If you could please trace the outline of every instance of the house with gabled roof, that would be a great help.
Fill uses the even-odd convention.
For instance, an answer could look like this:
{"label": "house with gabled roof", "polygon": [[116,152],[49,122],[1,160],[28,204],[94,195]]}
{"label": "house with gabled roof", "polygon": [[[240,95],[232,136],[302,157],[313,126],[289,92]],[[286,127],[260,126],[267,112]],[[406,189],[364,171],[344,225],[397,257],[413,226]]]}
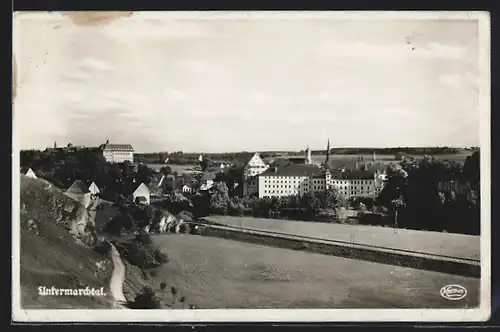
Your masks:
{"label": "house with gabled roof", "polygon": [[243,183],[243,195],[249,195],[258,193],[258,175],[266,171],[270,167],[263,160],[258,152],[256,152],[245,161],[242,183]]}
{"label": "house with gabled roof", "polygon": [[90,205],[91,201],[91,195],[92,195],[88,187],[83,181],[79,180],[75,180],[71,186],[65,191],[65,195],[80,203],[81,204],[86,208]]}
{"label": "house with gabled roof", "polygon": [[145,204],[149,205],[150,203],[151,193],[149,188],[143,183],[138,184],[134,183],[128,186],[127,186],[126,190],[127,198],[132,202],[139,204]]}
{"label": "house with gabled roof", "polygon": [[91,193],[91,194],[93,197],[97,197],[100,193],[100,189],[99,188],[95,182],[96,181],[89,181],[86,183],[88,186],[88,188]]}

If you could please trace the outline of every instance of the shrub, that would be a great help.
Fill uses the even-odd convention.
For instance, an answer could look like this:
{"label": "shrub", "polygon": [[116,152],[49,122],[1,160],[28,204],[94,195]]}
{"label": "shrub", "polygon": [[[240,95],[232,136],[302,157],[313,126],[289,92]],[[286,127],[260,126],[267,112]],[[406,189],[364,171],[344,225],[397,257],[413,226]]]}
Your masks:
{"label": "shrub", "polygon": [[151,270],[150,273],[151,278],[152,277],[156,277],[158,274],[157,270]]}
{"label": "shrub", "polygon": [[177,216],[178,219],[181,219],[187,221],[192,221],[194,218],[193,213],[192,213],[188,211],[181,211]]}
{"label": "shrub", "polygon": [[104,232],[117,236],[121,236],[122,232],[122,226],[118,218],[113,218],[105,225]]}
{"label": "shrub", "polygon": [[186,224],[185,223],[181,223],[179,226],[179,233],[183,233],[181,234],[187,233],[188,228]]}
{"label": "shrub", "polygon": [[134,265],[138,266],[140,268],[153,268],[161,265],[162,263],[158,261],[155,257],[155,250],[149,246],[141,243],[129,243],[126,247],[125,257],[127,261]]}
{"label": "shrub", "polygon": [[106,255],[110,252],[111,248],[110,244],[107,242],[102,242],[94,247],[93,250],[100,254],[105,255]]}
{"label": "shrub", "polygon": [[154,252],[154,256],[157,261],[161,263],[167,263],[169,260],[167,254],[166,254],[159,249],[156,249]]}
{"label": "shrub", "polygon": [[150,235],[146,233],[141,231],[135,238],[135,241],[139,243],[147,245],[152,244],[151,236]]}
{"label": "shrub", "polygon": [[159,299],[155,294],[151,288],[147,286],[145,286],[140,294],[137,295],[132,303],[130,303],[130,308],[133,309],[159,309],[161,308],[161,304]]}

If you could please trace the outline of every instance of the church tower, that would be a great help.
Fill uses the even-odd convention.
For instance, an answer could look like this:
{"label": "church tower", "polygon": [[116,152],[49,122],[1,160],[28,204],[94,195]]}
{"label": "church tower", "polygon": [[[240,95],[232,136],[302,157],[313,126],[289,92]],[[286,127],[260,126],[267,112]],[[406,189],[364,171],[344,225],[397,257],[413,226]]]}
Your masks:
{"label": "church tower", "polygon": [[330,143],[328,138],[327,146],[326,155],[325,162],[324,164],[325,168],[328,168],[329,159],[330,149]]}
{"label": "church tower", "polygon": [[52,148],[57,149],[57,144],[55,140],[54,143],[54,147]]}
{"label": "church tower", "polygon": [[309,165],[313,164],[312,163],[312,160],[311,151],[309,147],[307,147],[306,152],[306,159],[305,163]]}

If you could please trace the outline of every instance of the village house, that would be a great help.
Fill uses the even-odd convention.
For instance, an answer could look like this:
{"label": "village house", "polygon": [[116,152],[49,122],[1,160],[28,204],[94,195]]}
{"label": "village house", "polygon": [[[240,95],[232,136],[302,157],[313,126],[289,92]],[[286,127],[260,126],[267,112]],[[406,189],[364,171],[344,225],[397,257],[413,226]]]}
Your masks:
{"label": "village house", "polygon": [[89,181],[88,184],[88,188],[91,194],[91,197],[95,199],[96,198],[99,196],[100,192],[100,190],[96,183],[93,181]]}
{"label": "village house", "polygon": [[192,185],[186,184],[184,184],[182,188],[182,192],[185,193],[192,193],[193,189],[191,186]]}
{"label": "village house", "polygon": [[244,161],[244,167],[242,183],[243,183],[243,195],[249,195],[253,194],[258,193],[258,175],[266,171],[270,167],[262,159],[259,154],[260,153],[256,153],[248,159]]}
{"label": "village house", "polygon": [[144,204],[149,205],[150,203],[151,193],[149,189],[144,183],[140,183],[139,185],[133,185],[129,186],[127,194],[127,197],[131,202],[139,204]]}
{"label": "village house", "polygon": [[200,180],[200,190],[204,191],[207,190],[208,190],[213,186],[216,175],[214,173],[208,172],[204,172]]}
{"label": "village house", "polygon": [[80,203],[81,204],[86,208],[90,205],[91,201],[91,193],[88,187],[81,180],[77,180],[73,182],[73,184],[65,191],[65,195]]}

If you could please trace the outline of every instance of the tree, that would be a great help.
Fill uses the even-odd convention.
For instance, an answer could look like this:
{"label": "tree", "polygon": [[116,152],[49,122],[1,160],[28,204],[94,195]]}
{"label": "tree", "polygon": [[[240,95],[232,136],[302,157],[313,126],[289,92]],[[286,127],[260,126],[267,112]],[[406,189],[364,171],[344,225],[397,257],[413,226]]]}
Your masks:
{"label": "tree", "polygon": [[223,182],[216,182],[212,188],[212,192],[210,196],[210,212],[217,214],[226,215],[228,210],[229,198],[227,185]]}
{"label": "tree", "polygon": [[167,175],[172,174],[172,170],[170,166],[164,166],[160,168],[160,173],[164,175]]}
{"label": "tree", "polygon": [[398,227],[398,214],[401,209],[405,207],[405,204],[402,196],[397,199],[392,200],[392,205],[394,213],[394,228],[397,229]]}
{"label": "tree", "polygon": [[202,171],[206,171],[210,166],[211,165],[211,161],[209,159],[205,158],[203,158],[200,162],[200,166]]}

